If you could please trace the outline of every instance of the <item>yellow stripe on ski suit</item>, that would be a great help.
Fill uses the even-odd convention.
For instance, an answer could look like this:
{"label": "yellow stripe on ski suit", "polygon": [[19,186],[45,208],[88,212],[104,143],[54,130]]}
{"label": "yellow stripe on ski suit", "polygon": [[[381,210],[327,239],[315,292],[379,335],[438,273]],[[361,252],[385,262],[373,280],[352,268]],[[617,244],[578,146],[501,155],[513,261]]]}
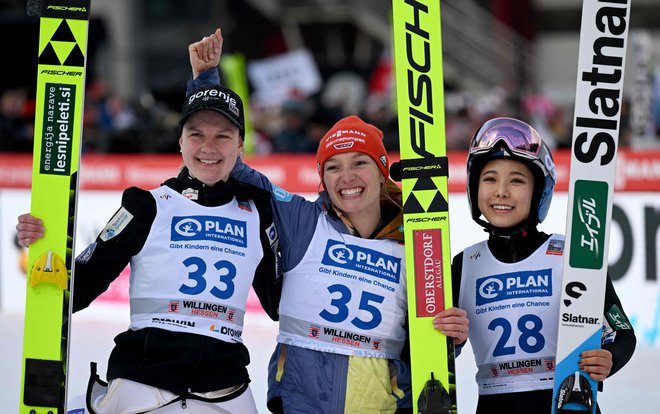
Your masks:
{"label": "yellow stripe on ski suit", "polygon": [[[346,390],[345,413],[357,414],[386,413],[394,413],[397,408],[397,400],[395,394],[399,399],[404,397],[404,392],[397,387],[395,375],[390,375],[389,360],[381,358],[359,357],[350,356],[349,360]],[[390,381],[386,381],[389,377]]]}

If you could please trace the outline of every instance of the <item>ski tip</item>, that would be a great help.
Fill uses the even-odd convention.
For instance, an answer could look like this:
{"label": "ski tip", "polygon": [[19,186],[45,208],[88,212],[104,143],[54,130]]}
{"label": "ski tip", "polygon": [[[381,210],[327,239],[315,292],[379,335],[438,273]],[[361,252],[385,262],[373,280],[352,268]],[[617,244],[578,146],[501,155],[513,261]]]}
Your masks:
{"label": "ski tip", "polygon": [[30,274],[30,286],[35,287],[43,283],[51,283],[65,291],[68,287],[68,272],[64,261],[56,254],[51,251],[48,251],[40,256],[36,259]]}

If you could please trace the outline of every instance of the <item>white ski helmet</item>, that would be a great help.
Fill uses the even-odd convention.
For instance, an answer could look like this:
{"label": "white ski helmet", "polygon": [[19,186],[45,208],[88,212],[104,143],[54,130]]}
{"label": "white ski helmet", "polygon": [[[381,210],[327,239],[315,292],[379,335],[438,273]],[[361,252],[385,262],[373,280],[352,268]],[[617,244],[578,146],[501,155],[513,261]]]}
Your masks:
{"label": "white ski helmet", "polygon": [[522,162],[530,168],[534,175],[534,189],[530,209],[530,216],[527,222],[533,226],[543,221],[547,215],[551,202],[556,180],[555,164],[549,149],[543,141],[536,130],[526,123],[516,119],[503,117],[489,120],[483,124],[475,134],[470,144],[467,162],[467,194],[473,220],[485,227],[489,227],[488,223],[480,218],[481,214],[477,201],[479,177],[482,169],[488,161],[500,158],[509,158]]}

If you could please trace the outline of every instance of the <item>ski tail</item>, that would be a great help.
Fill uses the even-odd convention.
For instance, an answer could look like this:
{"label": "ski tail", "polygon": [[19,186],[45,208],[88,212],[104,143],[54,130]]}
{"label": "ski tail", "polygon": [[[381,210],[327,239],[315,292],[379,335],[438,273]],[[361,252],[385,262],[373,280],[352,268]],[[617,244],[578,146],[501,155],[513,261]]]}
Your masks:
{"label": "ski tail", "polygon": [[567,377],[562,381],[554,402],[556,406],[556,412],[562,414],[566,412],[573,412],[577,411],[590,412],[594,409],[595,404],[594,397],[594,391],[589,380],[582,374],[578,370],[571,375]]}
{"label": "ski tail", "polygon": [[454,403],[455,399],[455,391],[453,397],[448,389],[443,386],[435,377],[434,372],[430,372],[430,380],[427,380],[418,399],[418,414],[450,414],[456,412],[456,407]]}

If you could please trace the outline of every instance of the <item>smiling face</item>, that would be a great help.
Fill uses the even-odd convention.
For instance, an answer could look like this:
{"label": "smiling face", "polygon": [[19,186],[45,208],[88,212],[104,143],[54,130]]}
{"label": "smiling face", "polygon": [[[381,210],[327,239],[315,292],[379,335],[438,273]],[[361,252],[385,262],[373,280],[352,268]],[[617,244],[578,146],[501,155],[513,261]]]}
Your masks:
{"label": "smiling face", "polygon": [[368,154],[357,152],[348,152],[334,155],[325,162],[323,169],[323,182],[326,189],[334,206],[343,212],[355,224],[363,218],[380,219],[380,203],[381,187],[385,180],[376,163]]}
{"label": "smiling face", "polygon": [[478,205],[479,209],[489,223],[496,227],[503,228],[509,228],[518,224],[529,216],[534,186],[534,177],[532,171],[524,164],[518,161],[509,159],[495,159],[487,163],[482,169],[479,177],[478,192]]}
{"label": "smiling face", "polygon": [[223,115],[213,110],[201,110],[192,114],[184,124],[179,142],[181,149],[183,160],[191,175],[210,187],[220,181],[226,181],[235,165],[237,157],[242,149],[243,141],[238,128]]}

